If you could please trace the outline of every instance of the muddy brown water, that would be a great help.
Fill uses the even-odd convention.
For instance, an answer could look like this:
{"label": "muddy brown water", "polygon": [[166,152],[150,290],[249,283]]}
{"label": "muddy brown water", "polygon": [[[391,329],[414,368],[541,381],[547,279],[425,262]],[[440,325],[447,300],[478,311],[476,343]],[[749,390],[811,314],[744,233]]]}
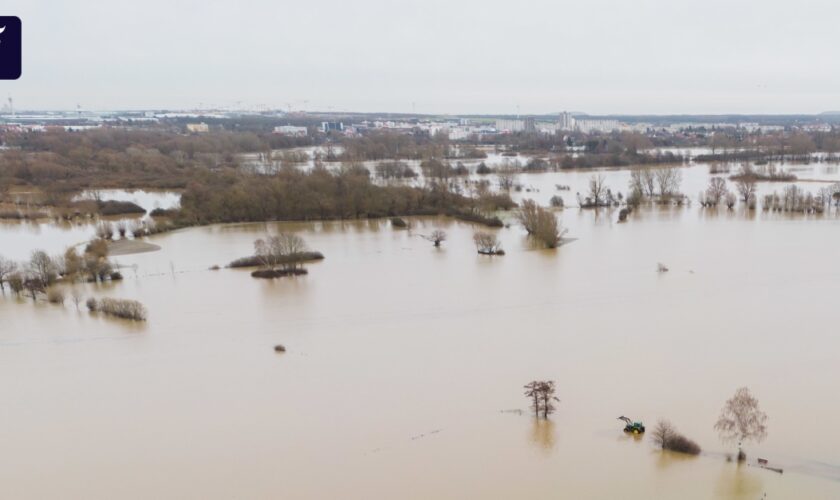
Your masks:
{"label": "muddy brown water", "polygon": [[[112,285],[78,285],[87,296],[133,298],[148,306],[149,321],[139,324],[93,316],[69,303],[62,307],[5,297],[0,300],[0,484],[6,498],[738,498],[836,498],[840,497],[840,435],[837,431],[840,338],[835,329],[840,275],[837,260],[839,217],[793,217],[704,210],[694,207],[638,210],[627,224],[616,224],[617,212],[568,209],[560,214],[575,241],[555,250],[538,250],[516,225],[499,231],[507,256],[478,257],[471,240],[474,226],[444,218],[411,218],[412,231],[393,229],[387,221],[222,225],[182,230],[149,238],[161,251],[117,257],[127,279]],[[253,239],[278,229],[296,231],[327,258],[308,266],[308,276],[270,281],[251,279],[247,270],[207,270],[250,253]],[[734,447],[720,443],[712,427],[725,400],[742,385],[749,386],[769,416],[767,440],[745,447],[751,459],[762,457],[786,471],[781,474],[725,461]],[[694,458],[656,451],[649,437],[627,437],[617,416],[624,414],[652,426],[665,417],[705,449]],[[561,403],[548,423],[529,417],[521,386],[533,379],[555,379]],[[38,242],[0,228],[1,251]],[[439,250],[419,236],[439,226],[450,234]],[[671,271],[658,275],[655,263],[664,262]]]}

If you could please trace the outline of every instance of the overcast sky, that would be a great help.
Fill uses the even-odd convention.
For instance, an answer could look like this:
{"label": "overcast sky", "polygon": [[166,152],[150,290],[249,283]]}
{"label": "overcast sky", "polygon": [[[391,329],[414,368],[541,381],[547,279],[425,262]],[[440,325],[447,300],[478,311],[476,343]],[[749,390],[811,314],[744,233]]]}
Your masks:
{"label": "overcast sky", "polygon": [[565,110],[595,113],[816,113],[840,108],[840,63],[838,30],[840,0],[545,0],[249,0],[227,1],[199,0],[49,0],[3,0],[0,12],[22,17],[24,37],[23,76],[16,82],[0,81],[0,97],[13,96],[18,109],[70,109],[79,104],[85,109],[179,108],[262,105],[295,109],[437,113],[547,113]]}

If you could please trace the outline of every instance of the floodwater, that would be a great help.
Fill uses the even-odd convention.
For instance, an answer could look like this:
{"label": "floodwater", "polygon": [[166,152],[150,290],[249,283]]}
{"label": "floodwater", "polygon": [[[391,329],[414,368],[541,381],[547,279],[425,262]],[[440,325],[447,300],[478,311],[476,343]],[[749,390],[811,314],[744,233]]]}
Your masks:
{"label": "floodwater", "polygon": [[[186,229],[149,238],[161,251],[120,257],[126,279],[113,285],[79,285],[87,295],[138,299],[148,307],[149,321],[139,324],[93,316],[69,303],[63,307],[6,297],[0,300],[0,481],[6,498],[351,498],[619,498],[746,499],[777,498],[840,498],[840,435],[837,431],[840,340],[835,326],[840,277],[835,250],[840,242],[840,216],[811,217],[701,209],[697,206],[638,209],[625,224],[616,224],[617,211],[567,209],[558,213],[574,241],[554,250],[537,250],[517,225],[499,230],[507,256],[478,256],[471,241],[474,226],[444,218],[411,218],[412,231],[393,229],[387,220],[316,223],[233,224]],[[255,280],[245,270],[207,269],[251,253],[253,239],[277,230],[296,231],[327,259],[308,265],[308,276],[271,281]],[[720,443],[712,427],[725,400],[746,384],[769,416],[767,440],[745,446],[751,460],[764,457],[785,474],[725,461],[734,448]],[[658,452],[649,439],[624,435],[619,414],[644,421],[649,428],[664,417],[705,449],[700,457]],[[555,379],[561,401],[548,422],[529,417],[521,386],[534,379]],[[0,255],[19,245],[18,234],[0,226]],[[438,250],[420,236],[440,226],[450,235]],[[666,263],[671,272],[657,274],[656,262]],[[278,342],[287,346],[284,355],[273,352]]]}

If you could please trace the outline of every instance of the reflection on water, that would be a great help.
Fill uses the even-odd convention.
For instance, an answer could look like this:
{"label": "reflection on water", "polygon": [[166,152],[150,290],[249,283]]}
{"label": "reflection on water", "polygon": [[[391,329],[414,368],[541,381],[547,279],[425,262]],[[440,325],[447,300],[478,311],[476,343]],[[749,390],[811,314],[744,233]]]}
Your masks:
{"label": "reflection on water", "polygon": [[543,453],[548,454],[554,449],[556,440],[556,433],[555,424],[553,420],[548,419],[532,418],[529,437],[532,444]]}
{"label": "reflection on water", "polygon": [[[721,468],[721,472],[716,484],[715,489],[716,493],[722,498],[743,499],[757,499],[766,498],[765,495],[764,485],[760,474],[767,474],[766,472],[754,469],[743,464],[729,463]],[[800,497],[805,499],[807,495]]]}

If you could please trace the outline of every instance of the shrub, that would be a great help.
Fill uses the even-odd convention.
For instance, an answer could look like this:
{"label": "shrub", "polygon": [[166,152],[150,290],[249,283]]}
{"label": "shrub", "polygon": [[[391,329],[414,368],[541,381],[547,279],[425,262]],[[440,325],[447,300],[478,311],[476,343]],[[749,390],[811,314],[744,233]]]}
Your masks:
{"label": "shrub", "polygon": [[104,215],[140,214],[145,214],[147,211],[135,203],[128,201],[123,201],[109,200],[107,201],[103,201],[99,203],[99,214]]}
{"label": "shrub", "polygon": [[625,222],[628,216],[631,212],[632,208],[628,207],[626,208],[622,208],[619,212],[619,222]]}
{"label": "shrub", "polygon": [[86,305],[87,309],[91,312],[93,312],[97,311],[99,306],[98,302],[95,298],[91,297],[86,300]]}
{"label": "shrub", "polygon": [[550,200],[550,204],[552,207],[559,208],[563,208],[564,206],[564,201],[562,197],[558,195],[553,195]]}
{"label": "shrub", "polygon": [[[280,265],[290,262],[293,260],[300,262],[318,260],[323,260],[324,256],[321,252],[313,251],[308,251],[292,256],[283,256],[277,257],[277,264]],[[228,264],[228,267],[232,268],[255,267],[263,266],[264,262],[257,255],[237,259]]]}
{"label": "shrub", "polygon": [[178,209],[171,209],[155,208],[149,213],[153,217],[170,217],[174,216],[178,214]]}
{"label": "shrub", "polygon": [[460,211],[456,212],[451,212],[450,215],[455,218],[462,221],[476,223],[491,227],[504,227],[504,224],[501,219],[495,216],[489,217],[473,212],[463,212]]}
{"label": "shrub", "polygon": [[667,449],[677,452],[693,455],[697,455],[701,452],[701,448],[697,443],[686,437],[680,434],[676,434],[671,438],[667,444]]}
{"label": "shrub", "polygon": [[303,268],[298,268],[296,269],[264,269],[256,270],[251,273],[251,276],[257,278],[262,278],[271,279],[280,277],[304,275],[308,274],[307,270]]}
{"label": "shrub", "polygon": [[659,420],[652,433],[653,442],[662,449],[665,449],[681,453],[696,455],[701,452],[701,448],[693,441],[678,433],[675,427],[668,420]]}
{"label": "shrub", "polygon": [[483,232],[477,232],[472,236],[477,249],[478,253],[486,255],[504,255],[504,250],[501,249],[501,244],[498,240],[495,234]]}
{"label": "shrub", "polygon": [[147,313],[145,308],[140,302],[133,300],[105,298],[98,301],[97,308],[98,311],[111,316],[138,321],[145,321]]}
{"label": "shrub", "polygon": [[63,305],[65,300],[65,296],[63,291],[59,289],[55,288],[50,288],[47,292],[47,298],[48,302],[54,304],[59,305]]}
{"label": "shrub", "polygon": [[476,170],[476,174],[483,175],[489,174],[493,172],[494,171],[483,162],[481,162],[478,166]]}
{"label": "shrub", "polygon": [[392,226],[396,228],[407,228],[408,226],[407,222],[403,219],[399,217],[394,217],[390,219]]}

